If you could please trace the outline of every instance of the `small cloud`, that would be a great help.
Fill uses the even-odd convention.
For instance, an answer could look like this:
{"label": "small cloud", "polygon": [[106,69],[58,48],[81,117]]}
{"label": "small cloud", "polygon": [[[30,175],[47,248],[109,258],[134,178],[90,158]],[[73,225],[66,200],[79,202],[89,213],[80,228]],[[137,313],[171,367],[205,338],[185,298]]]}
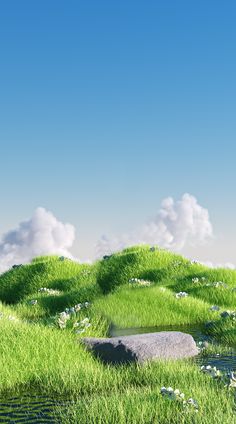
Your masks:
{"label": "small cloud", "polygon": [[50,212],[39,206],[34,212],[32,218],[27,221],[21,222],[17,228],[5,234],[0,242],[0,273],[5,271],[14,264],[25,263],[29,262],[35,256],[51,254],[57,254],[72,258],[72,256],[69,250],[73,243],[75,238],[75,228],[70,224],[65,224],[61,222]]}
{"label": "small cloud", "polygon": [[195,246],[206,242],[213,235],[213,231],[209,216],[208,210],[202,207],[194,196],[186,193],[181,199],[176,201],[171,197],[166,198],[162,201],[160,210],[155,218],[149,221],[134,232],[129,234],[125,234],[118,238],[109,238],[104,234],[95,246],[96,254],[96,258],[135,244],[157,244],[164,248],[176,251],[180,251],[187,246]]}
{"label": "small cloud", "polygon": [[236,266],[233,264],[229,262],[223,263],[214,263],[210,261],[199,261],[201,264],[206,266],[210,268],[222,268],[229,269],[233,270],[236,269]]}

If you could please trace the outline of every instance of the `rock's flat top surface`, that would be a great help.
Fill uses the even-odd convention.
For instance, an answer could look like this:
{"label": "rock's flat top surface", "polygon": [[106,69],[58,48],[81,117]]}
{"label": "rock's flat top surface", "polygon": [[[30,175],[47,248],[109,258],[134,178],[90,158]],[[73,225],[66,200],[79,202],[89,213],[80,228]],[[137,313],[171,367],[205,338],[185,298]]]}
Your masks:
{"label": "rock's flat top surface", "polygon": [[109,363],[143,362],[148,360],[159,359],[177,359],[195,356],[198,354],[198,349],[192,336],[186,333],[171,331],[163,331],[163,332],[114,337],[110,338],[83,338],[82,341],[86,346],[90,350],[104,362]]}

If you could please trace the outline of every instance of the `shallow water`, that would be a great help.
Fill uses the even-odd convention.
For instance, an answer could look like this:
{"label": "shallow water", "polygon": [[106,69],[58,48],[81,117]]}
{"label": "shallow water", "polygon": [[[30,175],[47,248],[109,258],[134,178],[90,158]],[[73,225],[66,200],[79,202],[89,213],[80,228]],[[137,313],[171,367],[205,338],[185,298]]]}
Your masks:
{"label": "shallow water", "polygon": [[180,331],[189,334],[191,334],[195,340],[196,341],[208,340],[208,338],[203,332],[203,327],[198,325],[166,325],[166,326],[144,327],[137,327],[120,329],[115,327],[116,326],[111,327],[110,332],[110,336],[112,337],[130,335],[149,333],[164,331]]}
{"label": "shallow water", "polygon": [[[58,406],[65,406],[70,404],[72,402],[61,399],[56,400],[50,397],[40,396],[28,394],[17,397],[0,398],[0,423],[8,424],[29,423],[42,424],[61,423],[60,418],[57,419],[55,412]],[[192,335],[196,342],[205,341],[209,341],[209,337],[203,333],[203,327],[197,325],[193,326],[186,325],[184,326],[165,326],[136,328],[120,329],[113,327],[110,331],[110,337],[129,335],[163,331],[181,331]],[[219,370],[236,371],[236,351],[231,354],[214,355],[204,356],[206,357],[200,356],[193,359],[199,366],[206,365],[216,366]]]}
{"label": "shallow water", "polygon": [[[148,333],[164,331],[180,331],[192,335],[192,336],[196,342],[204,342],[211,341],[210,337],[204,334],[204,330],[203,326],[197,325],[175,325],[171,326],[167,325],[165,326],[148,327],[132,328],[128,328],[120,329],[115,327],[111,327],[110,332],[111,337],[131,335]],[[193,359],[199,366],[204,365],[208,365],[215,366],[221,370],[227,370],[236,371],[236,352],[235,350],[230,354],[225,354],[204,356],[200,356]]]}
{"label": "shallow water", "polygon": [[17,423],[38,423],[45,424],[58,423],[60,422],[59,417],[57,420],[55,412],[58,405],[62,406],[69,403],[68,401],[56,400],[47,396],[41,396],[33,395],[29,394],[16,397],[10,397],[0,398],[0,423],[10,424]]}

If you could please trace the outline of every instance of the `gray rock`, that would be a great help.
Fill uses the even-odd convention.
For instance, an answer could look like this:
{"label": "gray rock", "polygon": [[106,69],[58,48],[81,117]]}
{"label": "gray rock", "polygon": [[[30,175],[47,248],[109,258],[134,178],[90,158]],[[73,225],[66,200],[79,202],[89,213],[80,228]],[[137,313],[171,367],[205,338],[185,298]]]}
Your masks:
{"label": "gray rock", "polygon": [[81,339],[82,343],[105,363],[120,363],[135,362],[142,363],[147,360],[164,359],[175,359],[186,358],[196,356],[199,352],[195,342],[192,336],[181,332],[168,331],[166,332],[150,333],[126,336],[122,336],[109,338],[85,338]]}

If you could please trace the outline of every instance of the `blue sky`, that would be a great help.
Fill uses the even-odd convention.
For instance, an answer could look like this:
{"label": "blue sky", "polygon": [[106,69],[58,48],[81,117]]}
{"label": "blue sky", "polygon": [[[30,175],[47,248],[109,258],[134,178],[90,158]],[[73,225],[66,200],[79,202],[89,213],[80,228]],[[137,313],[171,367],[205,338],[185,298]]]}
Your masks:
{"label": "blue sky", "polygon": [[74,252],[83,257],[89,256],[93,245],[102,234],[119,234],[131,231],[157,213],[163,198],[171,196],[178,200],[186,192],[196,196],[200,204],[208,209],[216,238],[210,245],[194,251],[202,259],[236,262],[235,193],[236,122],[235,118],[236,100],[236,26],[236,5],[234,1],[131,1],[68,1],[52,0],[28,1],[4,0],[0,6],[0,80],[1,208],[0,233],[4,233],[32,214],[37,205],[52,211],[62,221],[70,222],[78,229]]}

